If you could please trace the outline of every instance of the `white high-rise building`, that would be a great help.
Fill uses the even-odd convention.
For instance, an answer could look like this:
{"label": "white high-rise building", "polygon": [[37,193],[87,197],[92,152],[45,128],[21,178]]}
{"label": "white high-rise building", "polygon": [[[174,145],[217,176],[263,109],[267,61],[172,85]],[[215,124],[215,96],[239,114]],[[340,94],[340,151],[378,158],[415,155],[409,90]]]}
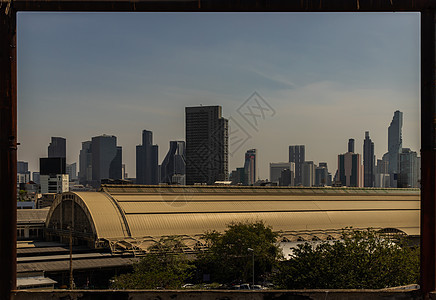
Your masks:
{"label": "white high-rise building", "polygon": [[69,175],[67,174],[57,174],[55,175],[40,175],[41,191],[41,193],[59,193],[68,192],[69,190]]}

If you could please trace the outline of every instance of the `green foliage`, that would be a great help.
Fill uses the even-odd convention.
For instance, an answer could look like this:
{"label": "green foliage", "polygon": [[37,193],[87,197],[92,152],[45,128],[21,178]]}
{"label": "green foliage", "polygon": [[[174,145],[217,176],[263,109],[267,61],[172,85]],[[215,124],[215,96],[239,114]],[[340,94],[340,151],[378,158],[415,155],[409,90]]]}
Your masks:
{"label": "green foliage", "polygon": [[[272,231],[271,227],[266,226],[262,221],[252,223],[233,223],[228,225],[228,229],[222,234],[215,231],[208,232],[203,236],[209,247],[208,251],[199,254],[197,263],[198,267],[202,272],[211,274],[211,280],[223,283],[228,283],[240,281],[245,282],[251,282],[253,265],[252,260],[254,254],[255,277],[257,281],[264,279],[272,270],[279,258],[282,257],[281,251],[277,244],[277,239],[279,234]],[[254,251],[248,251],[249,247]]]}
{"label": "green foliage", "polygon": [[419,248],[410,246],[405,239],[398,236],[393,237],[381,234],[373,230],[359,231],[347,229],[343,233],[343,240],[331,242],[326,241],[314,246],[307,243],[298,245],[293,251],[293,257],[288,261],[282,262],[276,275],[275,282],[280,288],[295,289],[315,289],[319,288],[340,289],[353,289],[370,288],[374,289],[418,283],[419,271]]}
{"label": "green foliage", "polygon": [[18,201],[27,201],[28,199],[28,192],[25,190],[19,190]]}
{"label": "green foliage", "polygon": [[159,287],[173,289],[180,288],[187,278],[191,276],[194,268],[182,251],[184,244],[179,240],[175,238],[165,238],[149,248],[149,252],[135,265],[133,273],[119,275],[113,279],[112,288],[119,289],[154,289]]}

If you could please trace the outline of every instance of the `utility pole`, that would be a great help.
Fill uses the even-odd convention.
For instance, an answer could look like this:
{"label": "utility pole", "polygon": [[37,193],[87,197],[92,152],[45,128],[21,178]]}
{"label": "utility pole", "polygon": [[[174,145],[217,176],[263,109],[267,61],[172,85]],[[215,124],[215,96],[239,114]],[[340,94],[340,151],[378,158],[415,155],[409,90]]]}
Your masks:
{"label": "utility pole", "polygon": [[251,248],[246,249],[250,252],[252,252],[252,289],[254,288],[255,282],[255,272],[254,257],[254,250]]}
{"label": "utility pole", "polygon": [[70,275],[69,279],[70,283],[70,290],[73,290],[74,288],[73,270],[72,250],[72,226],[69,226],[69,238],[70,256],[69,266],[70,268]]}

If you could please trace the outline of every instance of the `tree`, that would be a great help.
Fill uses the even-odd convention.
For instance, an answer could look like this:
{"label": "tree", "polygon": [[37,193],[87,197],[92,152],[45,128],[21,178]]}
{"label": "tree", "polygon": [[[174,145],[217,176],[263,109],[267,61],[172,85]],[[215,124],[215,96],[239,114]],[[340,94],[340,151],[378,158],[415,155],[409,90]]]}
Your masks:
{"label": "tree", "polygon": [[411,246],[408,241],[399,236],[389,236],[370,229],[363,231],[348,229],[343,231],[343,239],[334,242],[324,241],[317,245],[306,243],[293,248],[293,256],[290,260],[282,262],[275,277],[275,284],[282,288],[293,289],[309,288],[307,289],[328,288],[351,289],[370,288],[374,289],[418,283],[419,275],[419,248]]}
{"label": "tree", "polygon": [[216,231],[205,232],[204,238],[208,246],[208,250],[198,255],[197,266],[205,273],[211,274],[211,280],[222,283],[241,282],[251,282],[253,265],[252,260],[254,254],[255,280],[258,281],[264,279],[272,270],[279,258],[282,257],[281,251],[277,243],[278,233],[273,232],[271,227],[266,226],[261,220],[254,223],[242,222],[229,224],[227,229],[223,234]]}
{"label": "tree", "polygon": [[19,190],[19,194],[18,201],[27,201],[28,199],[28,192],[25,190]]}
{"label": "tree", "polygon": [[179,288],[192,274],[194,267],[183,252],[184,244],[177,238],[172,237],[170,238],[164,238],[154,245],[148,248],[149,252],[136,264],[133,267],[133,273],[125,274],[114,277],[112,287],[116,289],[153,289],[158,287],[169,288]]}

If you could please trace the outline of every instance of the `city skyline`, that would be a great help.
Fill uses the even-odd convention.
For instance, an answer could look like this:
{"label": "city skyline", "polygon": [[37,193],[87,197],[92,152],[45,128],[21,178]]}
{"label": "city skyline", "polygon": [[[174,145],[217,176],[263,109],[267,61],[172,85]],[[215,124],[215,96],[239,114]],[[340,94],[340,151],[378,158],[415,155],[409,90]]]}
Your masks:
{"label": "city skyline", "polygon": [[[38,171],[38,157],[46,157],[50,136],[61,136],[67,138],[67,163],[77,162],[82,142],[93,136],[108,134],[117,136],[119,145],[123,147],[123,159],[130,177],[135,175],[135,147],[138,143],[138,136],[144,128],[154,132],[155,143],[159,146],[159,164],[164,159],[170,140],[184,140],[184,107],[200,105],[222,105],[224,118],[238,117],[238,109],[256,90],[275,111],[275,116],[264,119],[255,130],[249,124],[240,122],[251,138],[229,158],[229,171],[243,165],[245,150],[257,148],[259,178],[267,178],[269,162],[287,161],[289,145],[305,145],[307,161],[326,161],[332,174],[337,167],[337,155],[343,152],[343,144],[350,138],[356,139],[356,152],[362,154],[364,133],[369,130],[377,159],[387,152],[387,130],[394,111],[403,111],[403,147],[419,152],[419,14],[230,14],[68,14],[20,13],[18,17],[18,68],[19,160],[28,161],[30,170]],[[158,30],[136,31],[131,28],[153,28],[157,24],[161,25]]]}

